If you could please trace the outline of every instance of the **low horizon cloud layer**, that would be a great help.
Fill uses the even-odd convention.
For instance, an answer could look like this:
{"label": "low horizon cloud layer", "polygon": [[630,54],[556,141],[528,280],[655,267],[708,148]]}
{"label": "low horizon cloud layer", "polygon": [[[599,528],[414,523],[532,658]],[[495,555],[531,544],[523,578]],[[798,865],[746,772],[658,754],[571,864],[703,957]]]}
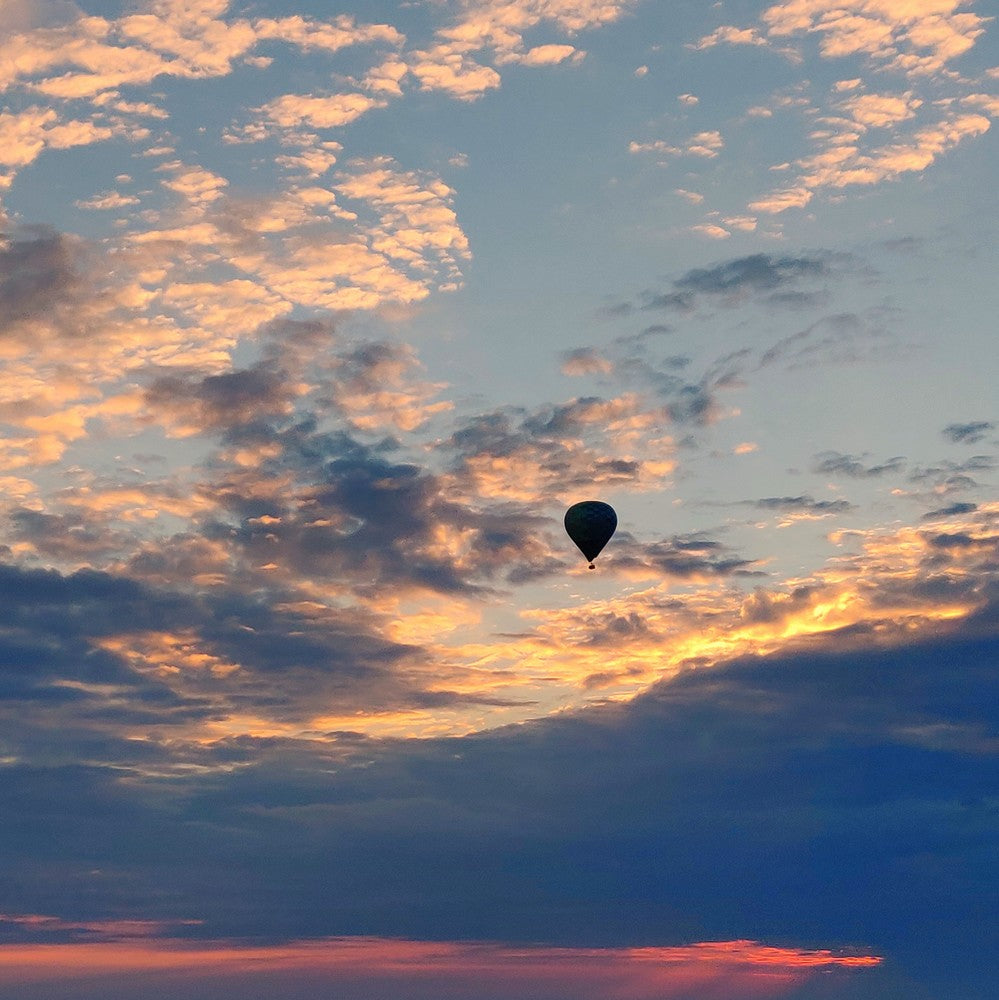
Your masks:
{"label": "low horizon cloud layer", "polygon": [[[577,997],[600,997],[625,991],[632,997],[680,998],[695,988],[701,997],[721,997],[734,987],[754,997],[784,997],[815,976],[878,966],[877,956],[837,954],[825,951],[768,947],[749,941],[710,942],[678,947],[621,949],[513,947],[487,943],[466,944],[356,938],[338,938],[274,946],[193,945],[168,939],[152,945],[136,943],[30,946],[0,954],[0,965],[21,975],[24,998],[68,978],[78,996],[130,997],[137,988],[159,991],[182,985],[186,996],[212,996],[199,990],[198,973],[211,966],[211,989],[225,988],[247,998],[271,996],[276,989],[288,997],[314,996],[314,990],[335,982],[339,996],[354,998],[383,996],[385,989],[421,998],[475,995],[486,997],[563,997],[569,988]],[[96,977],[113,973],[121,985],[93,992]],[[71,969],[60,962],[81,963],[88,971],[81,977],[79,964]],[[301,988],[288,992],[289,979]]]}
{"label": "low horizon cloud layer", "polygon": [[[0,10],[0,791],[0,998],[295,997],[688,998],[992,1000],[999,919],[999,410],[996,405],[994,187],[997,59],[993,18],[975,0],[792,0],[736,10],[621,0],[473,0],[373,8],[224,0],[13,0]],[[613,503],[620,527],[590,573],[562,529],[565,508],[589,497]]]}

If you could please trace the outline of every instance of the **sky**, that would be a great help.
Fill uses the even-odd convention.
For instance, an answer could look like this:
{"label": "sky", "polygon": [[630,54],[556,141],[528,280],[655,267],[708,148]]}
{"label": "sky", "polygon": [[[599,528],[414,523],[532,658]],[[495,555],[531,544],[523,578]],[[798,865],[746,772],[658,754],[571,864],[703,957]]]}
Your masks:
{"label": "sky", "polygon": [[[999,982],[999,354],[996,350],[999,68],[995,14],[983,0],[785,0],[772,4],[642,0],[0,0],[0,1000],[339,998],[343,1000],[992,1000]],[[589,498],[614,505],[619,529],[590,572],[561,525],[566,507]]]}

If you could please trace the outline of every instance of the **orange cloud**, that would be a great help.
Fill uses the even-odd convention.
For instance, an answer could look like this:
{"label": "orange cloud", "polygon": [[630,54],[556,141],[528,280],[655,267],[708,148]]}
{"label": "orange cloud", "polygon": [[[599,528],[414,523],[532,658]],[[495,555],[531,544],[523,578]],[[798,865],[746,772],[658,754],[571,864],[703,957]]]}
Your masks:
{"label": "orange cloud", "polygon": [[843,109],[860,125],[866,127],[884,128],[914,117],[917,108],[921,105],[922,101],[912,97],[911,93],[900,95],[887,95],[863,94],[844,102]]}
{"label": "orange cloud", "polygon": [[[702,669],[740,655],[763,655],[833,642],[840,650],[854,633],[862,642],[891,645],[937,634],[980,609],[986,597],[979,581],[991,573],[988,561],[994,551],[999,503],[966,516],[934,523],[934,529],[916,528],[833,537],[833,543],[858,550],[838,557],[809,578],[789,581],[784,587],[761,587],[750,593],[711,578],[710,565],[686,574],[641,590],[629,590],[610,597],[582,596],[594,592],[585,568],[575,574],[588,584],[572,603],[562,607],[539,607],[521,612],[521,618],[536,625],[502,642],[471,643],[449,653],[474,664],[508,672],[510,696],[532,690],[538,715],[600,698],[628,699],[653,683],[695,664]],[[600,558],[602,575],[613,574],[619,590],[623,581],[661,580],[670,570],[651,559],[628,559],[614,553],[613,545]],[[496,714],[504,721],[513,721],[508,711]]]}
{"label": "orange cloud", "polygon": [[[831,60],[861,55],[876,70],[904,73],[911,85],[922,87],[926,97],[911,89],[901,94],[863,94],[864,78],[856,77],[833,83],[830,93],[832,114],[821,120],[827,127],[811,133],[819,148],[815,153],[797,160],[800,175],[777,190],[750,201],[749,210],[771,215],[807,205],[818,191],[893,181],[904,173],[924,170],[965,138],[984,134],[990,123],[980,115],[948,113],[904,136],[900,126],[937,106],[947,107],[957,101],[987,109],[991,101],[976,101],[974,94],[940,101],[923,80],[946,81],[952,89],[968,85],[949,69],[949,63],[969,50],[984,31],[986,19],[961,9],[963,0],[846,0],[787,0],[768,7],[761,16],[759,27],[722,26],[700,40],[693,48],[703,49],[722,44],[778,45],[793,39],[818,38],[820,55]],[[869,131],[891,130],[889,139],[870,141]],[[750,109],[753,116],[772,113],[767,107]],[[778,50],[797,59],[791,50]],[[836,95],[853,94],[845,101]]]}
{"label": "orange cloud", "polygon": [[533,66],[554,65],[571,58],[576,62],[586,55],[571,45],[548,44],[533,47],[517,60],[524,65]]}
{"label": "orange cloud", "polygon": [[729,231],[715,224],[700,224],[689,227],[689,231],[697,235],[703,236],[712,239],[725,239],[730,238],[731,234]]}
{"label": "orange cloud", "polygon": [[16,169],[34,162],[45,149],[64,149],[91,144],[113,136],[112,128],[91,122],[77,120],[60,122],[57,113],[51,108],[32,107],[18,113],[0,112],[0,189],[9,187],[13,180]]}
{"label": "orange cloud", "polygon": [[315,49],[332,52],[354,45],[379,43],[397,47],[405,43],[405,36],[388,24],[358,24],[351,15],[340,14],[327,21],[318,22],[300,15],[292,15],[276,19],[264,18],[254,21],[254,28],[258,39],[276,40],[297,46],[306,51]]}
{"label": "orange cloud", "polygon": [[203,205],[221,197],[228,183],[226,179],[199,166],[190,166],[177,161],[164,164],[156,168],[157,172],[163,172],[171,175],[162,182],[163,186],[183,196],[195,205]]}
{"label": "orange cloud", "polygon": [[100,976],[144,974],[143,983],[156,982],[156,974],[173,973],[172,983],[198,982],[210,968],[213,983],[279,975],[288,983],[304,972],[334,983],[349,996],[353,986],[389,982],[396,991],[410,983],[437,990],[440,997],[467,995],[484,981],[500,986],[507,997],[563,997],[567,995],[605,1000],[679,1000],[696,992],[703,996],[778,997],[814,974],[875,968],[882,960],[875,955],[767,946],[751,941],[710,942],[670,947],[620,948],[563,948],[468,942],[431,942],[370,938],[335,938],[276,945],[244,945],[223,941],[195,943],[166,938],[156,941],[121,940],[113,942],[1,945],[0,950],[0,982],[71,982]]}
{"label": "orange cloud", "polygon": [[777,214],[793,208],[800,208],[807,204],[813,197],[812,191],[802,185],[780,189],[749,203],[748,208],[752,211],[767,214]]}
{"label": "orange cloud", "polygon": [[500,73],[473,57],[481,53],[491,53],[497,65],[516,63],[537,66],[579,61],[585,54],[570,45],[552,43],[525,49],[524,34],[543,22],[549,22],[561,30],[573,33],[617,21],[635,0],[591,0],[581,3],[576,0],[504,0],[496,4],[469,4],[457,21],[437,31],[438,43],[428,48],[408,54],[409,68],[423,90],[441,90],[460,100],[472,101],[501,85]]}
{"label": "orange cloud", "polygon": [[359,93],[347,93],[322,97],[288,94],[267,103],[258,110],[279,127],[292,128],[305,124],[315,128],[332,128],[345,126],[356,120],[371,109],[386,106],[384,101]]}
{"label": "orange cloud", "polygon": [[485,93],[500,86],[501,80],[499,73],[490,67],[481,65],[451,45],[441,44],[430,49],[413,52],[410,70],[424,91],[441,90],[460,100],[469,101],[476,100]]}
{"label": "orange cloud", "polygon": [[[984,31],[985,19],[968,12],[961,12],[962,0],[910,0],[901,3],[891,0],[790,0],[769,7],[760,17],[770,37],[781,38],[814,32],[820,36],[820,50],[825,57],[834,58],[859,53],[922,73],[939,71],[952,59],[966,51]],[[918,62],[906,65],[906,55],[916,55]]]}
{"label": "orange cloud", "polygon": [[708,159],[717,157],[720,151],[724,146],[724,141],[720,133],[716,130],[709,130],[698,133],[690,138],[682,145],[675,145],[659,140],[644,143],[635,141],[629,142],[629,153],[656,153],[662,156],[674,156],[688,155]]}

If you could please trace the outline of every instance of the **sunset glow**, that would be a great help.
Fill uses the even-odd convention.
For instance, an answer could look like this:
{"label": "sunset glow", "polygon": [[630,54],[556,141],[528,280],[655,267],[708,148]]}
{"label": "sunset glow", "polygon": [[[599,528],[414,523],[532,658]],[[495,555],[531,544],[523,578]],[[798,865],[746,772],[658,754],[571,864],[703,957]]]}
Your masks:
{"label": "sunset glow", "polygon": [[985,0],[776,0],[701,4],[638,0],[2,0],[0,25],[0,1000],[677,1000],[995,999],[999,903],[999,412],[997,408],[999,27]]}
{"label": "sunset glow", "polygon": [[213,982],[237,982],[280,975],[290,984],[306,974],[310,980],[346,989],[352,997],[389,984],[394,991],[434,987],[449,995],[482,982],[513,997],[533,995],[540,988],[546,996],[601,996],[601,990],[617,991],[625,987],[631,997],[682,997],[693,987],[714,992],[725,987],[753,997],[778,997],[816,973],[876,967],[881,959],[871,955],[838,955],[826,950],[811,951],[771,947],[748,941],[698,943],[683,947],[620,949],[518,947],[489,943],[427,942],[369,938],[339,938],[268,946],[221,943],[197,944],[170,939],[79,944],[0,945],[0,989],[18,982],[82,983],[112,973],[119,977],[142,976],[147,985],[157,989],[157,974],[171,974],[170,983],[196,985],[209,973]]}

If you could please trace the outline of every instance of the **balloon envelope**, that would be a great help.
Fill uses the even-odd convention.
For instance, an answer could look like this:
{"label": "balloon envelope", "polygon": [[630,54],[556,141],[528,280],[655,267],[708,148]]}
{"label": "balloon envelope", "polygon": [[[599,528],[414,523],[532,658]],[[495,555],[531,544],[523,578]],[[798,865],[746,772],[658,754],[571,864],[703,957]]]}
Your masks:
{"label": "balloon envelope", "polygon": [[617,525],[617,515],[610,505],[600,501],[590,500],[574,504],[565,512],[564,523],[567,533],[593,567],[592,561],[604,547],[614,533]]}

